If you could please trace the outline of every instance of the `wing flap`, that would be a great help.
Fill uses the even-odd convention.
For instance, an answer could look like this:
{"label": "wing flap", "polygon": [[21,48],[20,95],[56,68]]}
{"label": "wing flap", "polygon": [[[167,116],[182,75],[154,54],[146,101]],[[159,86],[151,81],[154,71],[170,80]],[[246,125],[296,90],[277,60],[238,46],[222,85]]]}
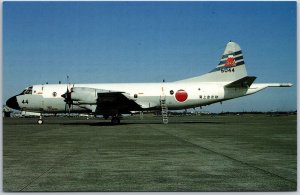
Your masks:
{"label": "wing flap", "polygon": [[105,92],[103,93],[98,93],[96,113],[103,114],[103,113],[110,114],[124,113],[128,113],[131,111],[137,111],[141,110],[141,106],[137,104],[134,100],[127,98],[123,92]]}

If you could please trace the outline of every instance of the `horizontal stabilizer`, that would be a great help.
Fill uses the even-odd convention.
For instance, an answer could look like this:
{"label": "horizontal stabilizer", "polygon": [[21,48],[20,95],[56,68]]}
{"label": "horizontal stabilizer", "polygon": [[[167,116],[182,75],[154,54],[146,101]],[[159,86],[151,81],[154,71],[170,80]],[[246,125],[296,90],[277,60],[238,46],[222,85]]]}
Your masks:
{"label": "horizontal stabilizer", "polygon": [[247,76],[245,77],[244,77],[233,82],[226,85],[224,86],[227,88],[249,88],[256,78],[255,76]]}
{"label": "horizontal stabilizer", "polygon": [[253,84],[252,84],[250,88],[248,88],[246,95],[249,95],[257,92],[269,87],[290,87],[293,85],[290,83],[255,83]]}

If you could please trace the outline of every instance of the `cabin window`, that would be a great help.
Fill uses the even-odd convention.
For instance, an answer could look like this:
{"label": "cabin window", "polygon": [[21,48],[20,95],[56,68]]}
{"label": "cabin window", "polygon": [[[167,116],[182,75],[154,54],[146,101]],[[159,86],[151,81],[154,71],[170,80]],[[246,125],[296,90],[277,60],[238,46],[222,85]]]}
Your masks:
{"label": "cabin window", "polygon": [[216,100],[218,97],[219,96],[215,96]]}
{"label": "cabin window", "polygon": [[138,95],[136,94],[134,94],[134,98],[138,98]]}
{"label": "cabin window", "polygon": [[198,88],[199,91],[202,89]]}
{"label": "cabin window", "polygon": [[174,93],[174,91],[172,90],[170,90],[170,94],[173,95]]}
{"label": "cabin window", "polygon": [[207,96],[207,99],[210,99],[210,96]]}
{"label": "cabin window", "polygon": [[200,95],[199,98],[202,99],[202,95]]}
{"label": "cabin window", "polygon": [[52,93],[53,97],[56,97],[58,95],[56,94],[58,93],[54,92]]}

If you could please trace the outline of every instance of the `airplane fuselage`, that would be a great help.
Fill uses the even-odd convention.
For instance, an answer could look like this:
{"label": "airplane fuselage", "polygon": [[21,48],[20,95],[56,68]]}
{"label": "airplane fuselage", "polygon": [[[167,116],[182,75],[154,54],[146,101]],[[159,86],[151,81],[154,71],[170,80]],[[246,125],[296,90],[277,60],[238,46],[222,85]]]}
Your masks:
{"label": "airplane fuselage", "polygon": [[[247,95],[247,91],[236,89],[234,93],[230,93],[231,97],[225,95],[224,83],[215,83],[211,82],[205,83],[173,83],[130,83],[100,84],[73,84],[69,85],[65,84],[55,84],[33,85],[30,92],[16,96],[18,104],[21,110],[28,111],[38,112],[55,113],[66,112],[66,104],[62,96],[66,91],[67,88],[78,87],[90,88],[124,92],[128,98],[134,100],[137,104],[141,106],[142,110],[151,110],[160,109],[161,103],[161,99],[165,98],[168,109],[172,110],[192,108],[207,105],[241,96]],[[75,100],[71,108],[71,112],[87,112],[87,110],[93,110],[95,105],[89,103],[77,105]]]}

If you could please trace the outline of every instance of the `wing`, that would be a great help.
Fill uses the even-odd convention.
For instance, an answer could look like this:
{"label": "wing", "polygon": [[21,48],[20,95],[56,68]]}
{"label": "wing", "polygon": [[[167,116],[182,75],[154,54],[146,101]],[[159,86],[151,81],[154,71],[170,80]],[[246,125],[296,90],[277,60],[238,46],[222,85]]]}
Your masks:
{"label": "wing", "polygon": [[[104,89],[100,89],[84,87],[73,87],[71,90],[71,95],[72,103],[83,107],[87,107],[97,114],[107,115],[111,115],[113,116],[117,114],[128,113],[131,111],[137,111],[142,110],[141,106],[134,101],[136,100],[131,99],[129,95],[124,92],[116,91],[112,91]],[[93,106],[96,108],[92,109],[89,107]]]}
{"label": "wing", "polygon": [[141,106],[137,104],[134,100],[130,99],[123,94],[125,93],[119,92],[106,92],[104,93],[98,93],[97,96],[98,96],[97,101],[97,107],[95,111],[97,114],[116,115],[114,114],[130,113],[130,111],[137,111],[142,110]]}

